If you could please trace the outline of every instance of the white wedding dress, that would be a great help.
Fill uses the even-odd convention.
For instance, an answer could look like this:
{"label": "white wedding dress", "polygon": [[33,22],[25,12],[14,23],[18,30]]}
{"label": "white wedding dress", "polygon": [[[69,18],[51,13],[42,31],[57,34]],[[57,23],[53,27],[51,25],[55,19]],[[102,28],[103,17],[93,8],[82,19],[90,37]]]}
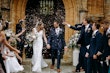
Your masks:
{"label": "white wedding dress", "polygon": [[37,31],[34,27],[35,37],[36,35],[36,37],[33,42],[33,50],[32,63],[33,64],[32,71],[35,72],[42,72],[42,69],[40,69],[48,66],[44,60],[42,56],[43,42],[43,30],[42,30],[38,32]]}

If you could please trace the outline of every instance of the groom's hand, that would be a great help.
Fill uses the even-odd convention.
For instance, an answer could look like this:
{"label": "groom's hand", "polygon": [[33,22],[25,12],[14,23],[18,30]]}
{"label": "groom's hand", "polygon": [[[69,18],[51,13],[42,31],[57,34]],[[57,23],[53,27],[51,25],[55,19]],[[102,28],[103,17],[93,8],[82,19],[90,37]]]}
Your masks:
{"label": "groom's hand", "polygon": [[47,46],[47,49],[50,49],[50,44],[47,44],[46,48]]}

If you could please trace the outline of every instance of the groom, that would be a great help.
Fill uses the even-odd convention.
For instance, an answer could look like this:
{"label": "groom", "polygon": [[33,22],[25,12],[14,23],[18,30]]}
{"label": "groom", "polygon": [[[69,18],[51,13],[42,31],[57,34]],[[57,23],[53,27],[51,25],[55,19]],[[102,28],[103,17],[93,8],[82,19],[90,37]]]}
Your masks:
{"label": "groom", "polygon": [[47,48],[50,49],[51,47],[51,52],[52,64],[50,68],[53,69],[54,69],[55,60],[55,56],[57,59],[57,72],[60,72],[61,71],[60,68],[61,57],[61,53],[63,49],[66,50],[67,50],[67,49],[64,38],[64,30],[63,29],[59,27],[59,22],[58,21],[54,21],[54,28],[52,28],[51,27],[49,36],[48,41]]}

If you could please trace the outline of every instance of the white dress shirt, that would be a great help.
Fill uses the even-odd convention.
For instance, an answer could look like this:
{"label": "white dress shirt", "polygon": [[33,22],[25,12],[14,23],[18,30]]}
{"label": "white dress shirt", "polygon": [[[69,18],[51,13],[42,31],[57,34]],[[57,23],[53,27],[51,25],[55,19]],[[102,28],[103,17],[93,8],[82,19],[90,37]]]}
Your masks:
{"label": "white dress shirt", "polygon": [[106,35],[110,34],[110,26],[107,30]]}
{"label": "white dress shirt", "polygon": [[91,35],[95,35],[98,30],[96,30],[92,32],[94,33]]}
{"label": "white dress shirt", "polygon": [[87,24],[85,27],[85,33],[89,27],[90,24]]}
{"label": "white dress shirt", "polygon": [[60,27],[59,27],[55,29],[56,34],[58,35],[59,33]]}

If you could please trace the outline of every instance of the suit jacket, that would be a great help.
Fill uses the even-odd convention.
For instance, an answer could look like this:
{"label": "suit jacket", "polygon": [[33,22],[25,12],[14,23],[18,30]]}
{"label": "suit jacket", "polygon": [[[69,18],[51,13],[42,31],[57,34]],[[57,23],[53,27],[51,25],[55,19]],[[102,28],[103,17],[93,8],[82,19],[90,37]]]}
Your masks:
{"label": "suit jacket", "polygon": [[81,31],[81,33],[79,39],[77,43],[83,45],[81,46],[86,46],[90,44],[90,40],[92,36],[92,31],[93,33],[91,23],[89,26],[86,32],[85,31],[85,26],[81,24],[76,24],[75,26],[71,26],[69,27],[75,30]]}
{"label": "suit jacket", "polygon": [[86,55],[84,54],[88,51],[86,47],[86,46],[90,44],[91,36],[92,38],[92,34],[93,30],[92,32],[92,27],[90,23],[89,26],[86,32],[85,31],[85,26],[81,24],[76,24],[75,26],[71,26],[69,27],[75,30],[81,31],[79,39],[77,43],[77,44],[81,44],[80,52],[82,55]]}
{"label": "suit jacket", "polygon": [[100,51],[101,50],[102,42],[102,34],[98,31],[97,30],[96,34],[92,35],[91,42],[90,43],[89,54],[90,52],[90,57],[93,57],[93,55],[97,54],[99,50]]}
{"label": "suit jacket", "polygon": [[[106,36],[108,36],[108,43],[110,43],[110,37],[110,33]],[[108,51],[109,49],[108,55],[110,55],[110,44],[108,46]]]}
{"label": "suit jacket", "polygon": [[58,36],[56,33],[55,28],[51,28],[50,31],[50,33],[48,39],[48,44],[50,44],[52,50],[53,49],[59,49],[60,50],[64,48],[64,46],[66,46],[64,38],[64,30],[61,28],[60,28]]}
{"label": "suit jacket", "polygon": [[106,31],[105,31],[102,37],[102,43],[103,41],[101,52],[103,53],[102,56],[102,60],[106,60],[106,58],[109,54],[110,56],[110,48],[108,44],[109,37],[106,35]]}

